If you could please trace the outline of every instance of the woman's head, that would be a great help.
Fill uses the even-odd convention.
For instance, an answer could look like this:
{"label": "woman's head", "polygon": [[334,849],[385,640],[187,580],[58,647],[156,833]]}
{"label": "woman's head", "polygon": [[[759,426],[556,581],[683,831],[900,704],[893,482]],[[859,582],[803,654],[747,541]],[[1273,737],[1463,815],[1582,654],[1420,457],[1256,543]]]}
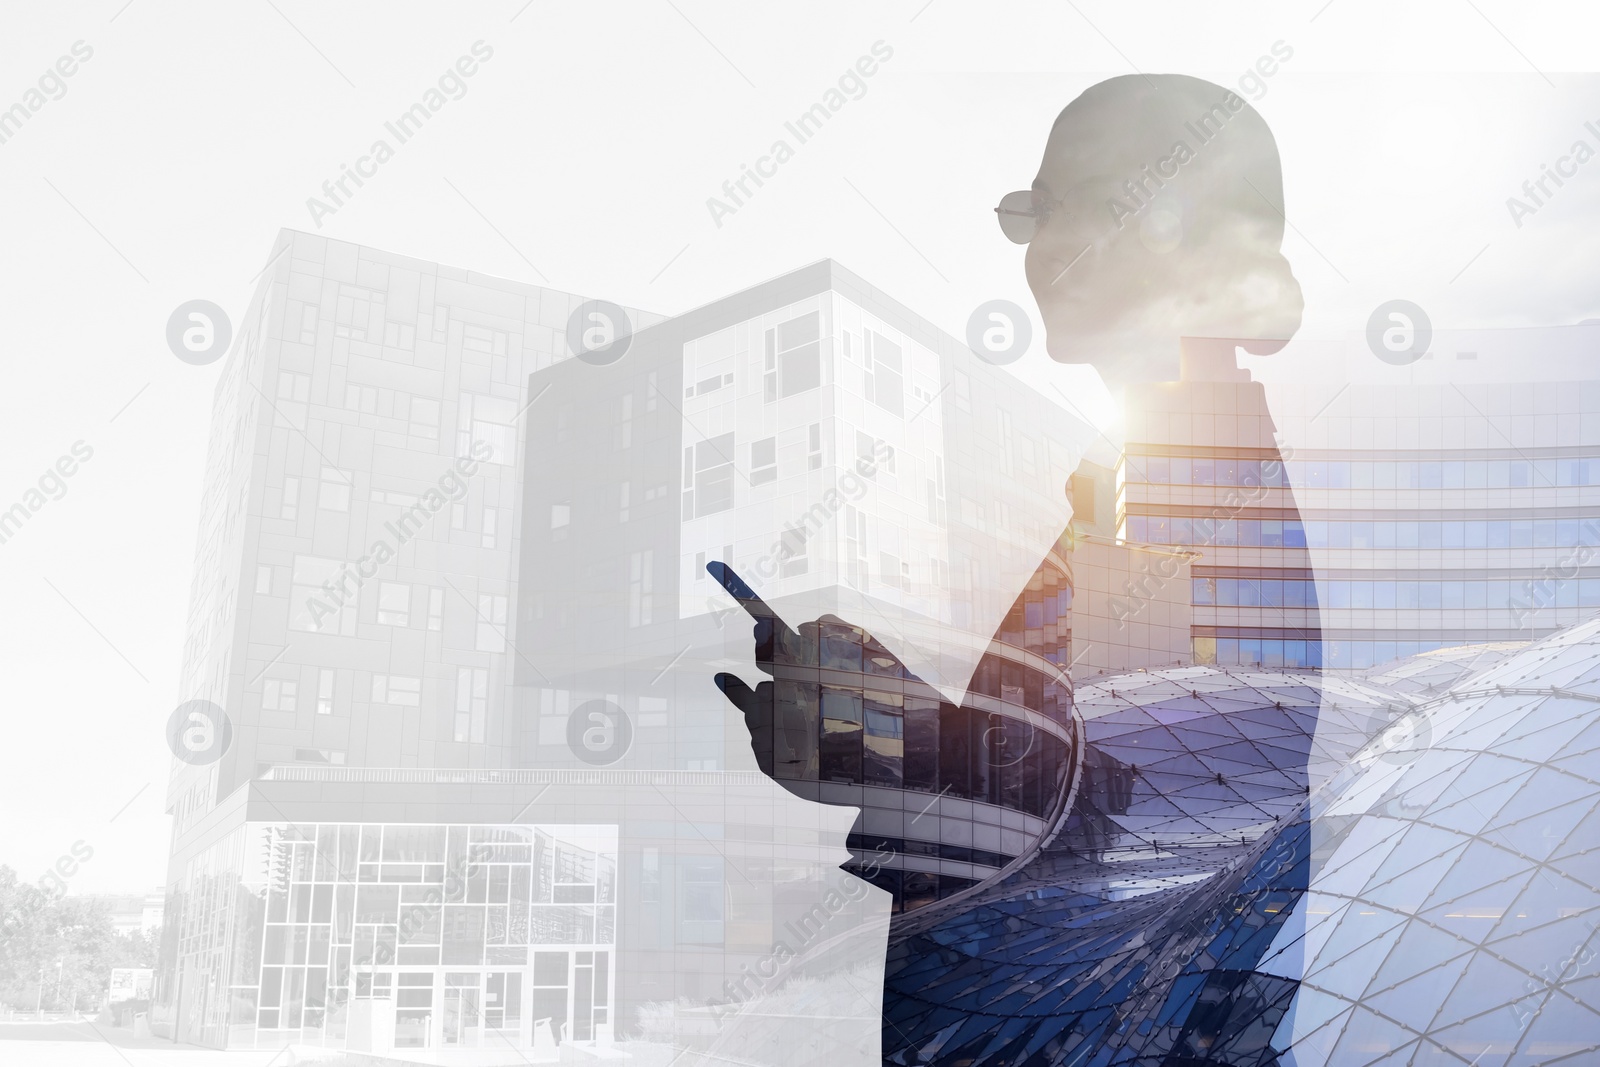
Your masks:
{"label": "woman's head", "polygon": [[1076,99],[1055,119],[1033,189],[1008,196],[998,210],[1009,237],[1027,242],[1026,273],[1046,326],[1048,351],[1057,362],[1092,362],[1111,383],[1175,378],[1181,337],[1235,338],[1258,353],[1280,349],[1298,327],[1302,305],[1301,290],[1280,250],[1284,227],[1282,176],[1275,141],[1263,118],[1238,95],[1212,83],[1181,75],[1132,75],[1098,83]]}

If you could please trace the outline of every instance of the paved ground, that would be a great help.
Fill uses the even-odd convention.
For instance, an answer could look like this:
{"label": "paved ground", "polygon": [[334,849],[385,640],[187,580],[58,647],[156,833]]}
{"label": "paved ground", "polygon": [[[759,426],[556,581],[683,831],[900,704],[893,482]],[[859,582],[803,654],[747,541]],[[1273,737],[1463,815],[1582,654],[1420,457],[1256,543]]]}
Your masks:
{"label": "paved ground", "polygon": [[233,1051],[225,1052],[172,1043],[164,1039],[134,1037],[131,1031],[85,1021],[76,1023],[0,1023],[0,1063],[7,1067],[200,1067],[290,1067],[292,1060],[285,1050]]}

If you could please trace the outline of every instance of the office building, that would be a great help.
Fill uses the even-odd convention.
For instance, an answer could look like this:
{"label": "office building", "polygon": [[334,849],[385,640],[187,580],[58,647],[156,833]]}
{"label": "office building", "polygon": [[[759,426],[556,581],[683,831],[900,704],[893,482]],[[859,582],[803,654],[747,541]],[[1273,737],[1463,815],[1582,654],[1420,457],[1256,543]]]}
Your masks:
{"label": "office building", "polygon": [[[1240,411],[1241,382],[1215,361],[1189,360],[1181,384],[1154,386],[1130,402],[1120,518],[1128,539],[1191,547],[1199,556],[1192,566],[1195,662],[1360,669],[1436,647],[1540,638],[1600,610],[1600,572],[1593,560],[1600,535],[1591,518],[1600,501],[1600,416],[1600,377],[1592,370],[1600,323],[1566,327],[1436,332],[1429,357],[1401,369],[1379,362],[1360,344],[1298,343],[1272,359],[1296,361],[1267,382],[1272,414]],[[1184,393],[1181,412],[1163,398]],[[1320,645],[1308,628],[1320,614]]]}
{"label": "office building", "polygon": [[[151,1021],[174,1039],[220,1047],[320,1044],[373,1048],[474,1043],[492,1029],[531,1045],[535,1014],[564,988],[569,1012],[552,1025],[568,1037],[607,1025],[614,937],[601,913],[616,906],[615,846],[592,843],[606,828],[519,822],[538,783],[495,780],[494,771],[517,765],[507,637],[515,588],[527,374],[567,354],[564,334],[580,298],[287,230],[276,241],[217,387],[183,669],[183,698],[215,706],[179,724],[167,803],[174,818],[162,958]],[[440,895],[417,929],[406,929],[411,910]],[[466,854],[474,865],[457,880],[449,864]],[[193,751],[184,740],[216,737]]]}

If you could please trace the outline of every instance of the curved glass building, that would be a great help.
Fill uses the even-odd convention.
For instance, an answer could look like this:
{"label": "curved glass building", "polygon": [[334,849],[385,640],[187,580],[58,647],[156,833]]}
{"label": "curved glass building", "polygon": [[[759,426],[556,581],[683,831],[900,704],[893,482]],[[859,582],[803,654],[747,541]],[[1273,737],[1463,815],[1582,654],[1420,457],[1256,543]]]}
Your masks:
{"label": "curved glass building", "polygon": [[[1361,678],[1197,667],[1104,679],[1077,692],[1086,735],[1083,778],[1064,831],[1015,873],[923,923],[907,922],[891,952],[886,994],[886,1060],[899,1064],[1413,1064],[1586,1062],[1597,1046],[1593,967],[1598,952],[1594,825],[1600,793],[1590,769],[1600,742],[1600,621],[1523,649],[1495,645],[1424,654]],[[1398,739],[1380,724],[1407,721]]]}
{"label": "curved glass building", "polygon": [[[1209,1052],[1270,1036],[1294,990],[1294,983],[1256,973],[1259,958],[1306,885],[1310,852],[1306,771],[1326,682],[1316,673],[1241,672],[1191,667],[1101,679],[1078,690],[1086,743],[1083,780],[1060,834],[1018,871],[932,923],[906,924],[891,949],[885,999],[887,1060],[897,1063],[1168,1063],[1187,1062],[1256,1063],[1256,1059],[1203,1059]],[[1382,702],[1358,687],[1345,685],[1339,699],[1369,709]]]}

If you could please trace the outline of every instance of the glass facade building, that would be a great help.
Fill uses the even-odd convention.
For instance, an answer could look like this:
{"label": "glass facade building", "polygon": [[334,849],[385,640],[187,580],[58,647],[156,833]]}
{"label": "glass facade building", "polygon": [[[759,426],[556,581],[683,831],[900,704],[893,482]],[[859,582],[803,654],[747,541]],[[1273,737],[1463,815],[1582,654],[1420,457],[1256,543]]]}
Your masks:
{"label": "glass facade building", "polygon": [[[543,1015],[556,1040],[592,1039],[612,1023],[614,931],[604,915],[621,893],[614,818],[589,827],[553,828],[525,814],[530,789],[495,779],[494,770],[515,767],[516,730],[509,713],[508,602],[515,595],[522,450],[518,414],[532,369],[568,354],[557,340],[579,298],[300,233],[280,233],[215,393],[182,682],[184,698],[211,701],[227,722],[210,726],[228,739],[214,759],[190,759],[180,747],[167,791],[173,821],[164,937],[152,1011],[152,1029],[174,1040],[214,1046],[463,1047],[500,1040],[532,1048],[541,1012],[561,988],[568,1008]],[[350,779],[368,767],[414,776],[409,786]],[[605,847],[587,845],[586,860],[566,844],[587,833],[610,835]],[[576,863],[591,873],[588,889],[568,879]]]}
{"label": "glass facade building", "polygon": [[[1198,553],[1193,570],[1193,654],[1196,662],[1361,669],[1428,649],[1543,636],[1581,620],[1600,605],[1600,572],[1592,563],[1600,535],[1592,516],[1600,501],[1600,424],[1584,405],[1600,399],[1589,356],[1600,330],[1585,324],[1563,328],[1440,332],[1433,355],[1400,374],[1345,346],[1312,344],[1290,348],[1300,365],[1317,364],[1307,380],[1269,379],[1265,391],[1273,409],[1270,438],[1260,410],[1245,411],[1233,372],[1205,352],[1186,352],[1183,382],[1129,391],[1126,451],[1119,472],[1120,532],[1129,540],[1184,547]],[[1321,644],[1290,630],[1301,612],[1320,614]],[[1293,488],[1293,515],[1271,498]],[[1190,397],[1187,411],[1174,419],[1179,395]]]}
{"label": "glass facade building", "polygon": [[1021,868],[953,908],[905,923],[891,945],[886,990],[885,1060],[890,1063],[1319,1065],[1585,1062],[1594,1055],[1599,1011],[1593,992],[1595,784],[1586,772],[1600,743],[1597,624],[1590,622],[1534,645],[1469,646],[1416,656],[1363,675],[1192,667],[1125,676],[1078,687],[1086,745],[1083,783],[1059,835]]}
{"label": "glass facade building", "polygon": [[615,827],[250,823],[208,851],[179,891],[189,908],[179,931],[185,960],[206,959],[208,968],[187,967],[183,976],[199,985],[198,1024],[211,1043],[243,1048],[299,1045],[372,1050],[555,1047],[560,1040],[591,1041],[611,1027],[617,874]]}

